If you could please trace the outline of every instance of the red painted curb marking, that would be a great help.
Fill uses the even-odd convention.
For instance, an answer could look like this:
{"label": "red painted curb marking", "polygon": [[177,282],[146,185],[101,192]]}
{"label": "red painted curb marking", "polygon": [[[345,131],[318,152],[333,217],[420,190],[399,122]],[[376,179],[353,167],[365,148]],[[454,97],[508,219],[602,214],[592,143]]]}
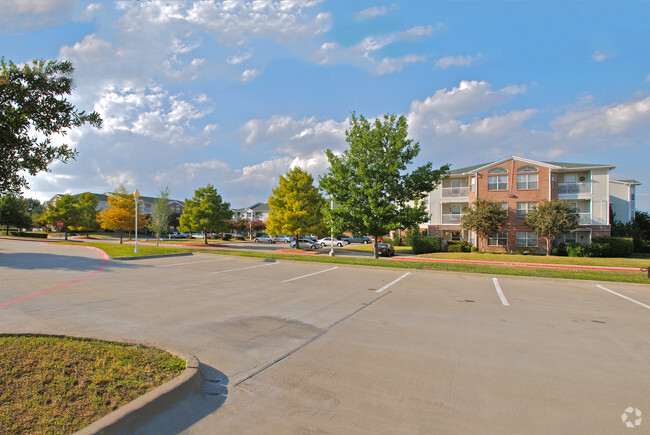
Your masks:
{"label": "red painted curb marking", "polygon": [[280,249],[276,249],[276,252],[286,253],[302,255],[316,255],[316,252],[299,252],[291,251]]}
{"label": "red painted curb marking", "polygon": [[[87,279],[97,274],[103,270],[106,266],[110,257],[102,250],[98,248],[94,247],[81,246],[69,245],[64,245],[70,247],[77,248],[90,249],[100,253],[104,260],[104,262],[101,267],[91,273],[87,275],[74,280],[49,289],[30,295],[11,301],[0,304],[0,308],[11,305],[43,295],[68,286]],[[47,243],[41,243],[42,245],[51,246],[51,244]]]}
{"label": "red painted curb marking", "polygon": [[422,261],[437,262],[447,262],[456,263],[477,264],[492,265],[513,266],[530,267],[551,268],[579,269],[596,270],[623,271],[644,271],[640,268],[620,268],[600,266],[563,265],[559,264],[549,264],[527,263],[494,262],[487,261],[467,260],[444,259],[424,258],[400,257],[393,257],[394,260]]}

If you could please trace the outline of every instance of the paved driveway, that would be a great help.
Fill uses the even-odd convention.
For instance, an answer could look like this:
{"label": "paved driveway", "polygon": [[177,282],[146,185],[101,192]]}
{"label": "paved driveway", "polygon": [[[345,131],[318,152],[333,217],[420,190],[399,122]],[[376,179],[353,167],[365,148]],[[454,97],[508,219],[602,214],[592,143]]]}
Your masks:
{"label": "paved driveway", "polygon": [[93,249],[0,240],[0,332],[42,332],[120,340],[137,340],[194,353],[201,361],[205,380],[203,387],[152,421],[143,422],[141,433],[480,433],[620,433],[627,430],[620,416],[629,405],[649,415],[636,430],[642,432],[650,426],[650,285],[639,285],[508,277],[384,269],[206,255],[109,262]]}

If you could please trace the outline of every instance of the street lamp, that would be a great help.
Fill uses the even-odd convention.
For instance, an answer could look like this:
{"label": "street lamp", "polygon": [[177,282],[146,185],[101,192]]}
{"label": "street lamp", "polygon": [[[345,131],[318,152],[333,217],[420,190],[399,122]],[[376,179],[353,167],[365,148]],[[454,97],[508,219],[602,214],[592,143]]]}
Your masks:
{"label": "street lamp", "polygon": [[137,187],[133,195],[135,200],[135,248],[134,253],[138,253],[138,202],[140,195],[137,189]]}
{"label": "street lamp", "polygon": [[[333,257],[334,255],[335,257],[334,248],[334,237],[333,224],[333,220],[332,218],[331,227],[331,232],[330,245],[330,249],[329,256]],[[330,202],[331,209],[332,211],[334,207],[333,203],[333,199],[331,199]]]}

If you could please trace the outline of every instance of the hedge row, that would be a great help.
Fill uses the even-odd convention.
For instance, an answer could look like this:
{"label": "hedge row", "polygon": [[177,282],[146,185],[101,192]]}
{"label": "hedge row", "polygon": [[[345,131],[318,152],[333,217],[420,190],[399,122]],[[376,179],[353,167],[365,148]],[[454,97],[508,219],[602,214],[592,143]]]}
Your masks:
{"label": "hedge row", "polygon": [[594,237],[591,244],[567,244],[566,249],[569,257],[628,257],[632,255],[634,251],[634,243],[632,238],[612,237]]}
{"label": "hedge row", "polygon": [[414,235],[411,239],[411,244],[414,255],[428,253],[440,252],[442,248],[442,241],[441,237],[433,236],[421,236],[423,235],[416,236]]}
{"label": "hedge row", "polygon": [[39,238],[47,239],[47,233],[37,232],[26,232],[10,231],[10,235],[13,236],[18,237]]}

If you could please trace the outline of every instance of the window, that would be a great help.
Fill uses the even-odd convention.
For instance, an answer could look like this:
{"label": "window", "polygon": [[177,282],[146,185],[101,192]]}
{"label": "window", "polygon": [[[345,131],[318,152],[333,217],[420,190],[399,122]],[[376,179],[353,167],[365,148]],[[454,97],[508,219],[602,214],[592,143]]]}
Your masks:
{"label": "window", "polygon": [[538,174],[517,174],[517,190],[532,190],[538,188]]}
{"label": "window", "polygon": [[533,232],[517,232],[516,237],[516,247],[537,247],[538,243],[537,234]]}
{"label": "window", "polygon": [[451,182],[451,187],[461,187],[461,180],[455,179],[449,181]]}
{"label": "window", "polygon": [[577,239],[575,231],[570,233],[565,233],[561,238],[564,243],[576,243]]}
{"label": "window", "polygon": [[452,241],[461,241],[461,237],[462,235],[460,231],[452,231]]}
{"label": "window", "polygon": [[569,208],[572,212],[577,213],[579,212],[579,210],[577,202],[571,202],[565,201],[564,204],[565,204],[567,208]]}
{"label": "window", "polygon": [[476,183],[476,179],[477,178],[474,177],[470,178],[470,191],[473,192],[475,191]]}
{"label": "window", "polygon": [[453,214],[461,214],[461,205],[451,205],[450,208],[450,213]]}
{"label": "window", "polygon": [[520,218],[525,218],[531,210],[532,210],[536,207],[537,203],[535,202],[518,202],[517,205],[517,217]]}
{"label": "window", "polygon": [[508,170],[504,168],[493,168],[488,171],[488,174],[507,174],[508,172]]}
{"label": "window", "polygon": [[488,246],[507,246],[508,242],[507,236],[507,232],[498,232],[488,237]]}
{"label": "window", "polygon": [[538,169],[534,167],[530,166],[526,166],[518,169],[517,172],[523,173],[524,172],[538,172]]}
{"label": "window", "polygon": [[508,210],[508,203],[506,202],[504,202],[500,204],[502,209],[507,210]]}
{"label": "window", "polygon": [[499,191],[508,190],[508,175],[499,175],[497,176],[488,176],[488,191]]}
{"label": "window", "polygon": [[558,185],[557,184],[557,174],[553,173],[552,172],[551,177],[552,189],[557,189]]}

